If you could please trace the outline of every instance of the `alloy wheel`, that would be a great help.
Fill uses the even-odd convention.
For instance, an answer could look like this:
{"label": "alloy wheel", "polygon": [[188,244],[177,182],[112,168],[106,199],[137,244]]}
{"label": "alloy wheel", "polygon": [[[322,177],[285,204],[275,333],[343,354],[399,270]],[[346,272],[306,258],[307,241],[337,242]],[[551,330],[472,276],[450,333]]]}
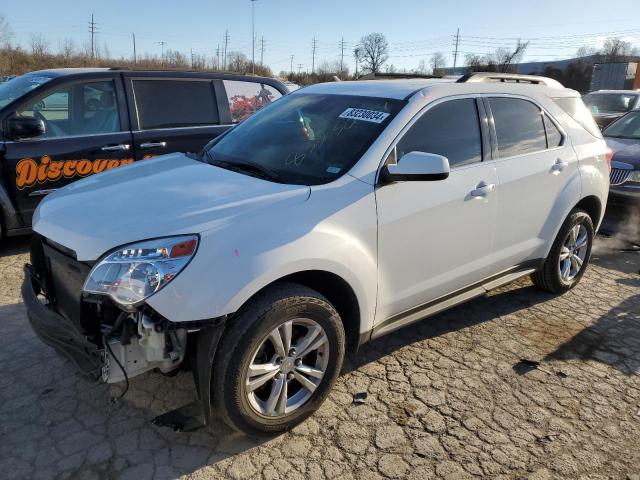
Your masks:
{"label": "alloy wheel", "polygon": [[244,380],[246,396],[249,403],[256,413],[266,417],[279,417],[292,413],[310,400],[325,374],[329,359],[329,341],[325,331],[316,321],[306,318],[298,318],[284,322],[272,330],[259,344],[253,353]]}
{"label": "alloy wheel", "polygon": [[571,228],[562,246],[559,257],[559,268],[560,276],[563,282],[568,283],[572,281],[577,277],[581,270],[587,254],[589,241],[587,229],[581,224],[577,224]]}

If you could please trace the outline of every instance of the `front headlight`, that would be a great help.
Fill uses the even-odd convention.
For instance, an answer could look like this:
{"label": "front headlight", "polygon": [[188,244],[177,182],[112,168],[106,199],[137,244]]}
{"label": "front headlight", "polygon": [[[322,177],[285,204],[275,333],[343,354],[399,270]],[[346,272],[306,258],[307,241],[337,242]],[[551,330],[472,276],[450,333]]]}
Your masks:
{"label": "front headlight", "polygon": [[84,293],[108,295],[117,303],[124,306],[134,306],[156,292],[175,277],[187,264],[193,256],[198,246],[198,237],[194,235],[186,235],[140,242],[122,247],[108,255],[94,266],[85,282],[83,289]]}
{"label": "front headlight", "polygon": [[635,170],[632,175],[630,179],[630,181],[640,183],[640,170]]}

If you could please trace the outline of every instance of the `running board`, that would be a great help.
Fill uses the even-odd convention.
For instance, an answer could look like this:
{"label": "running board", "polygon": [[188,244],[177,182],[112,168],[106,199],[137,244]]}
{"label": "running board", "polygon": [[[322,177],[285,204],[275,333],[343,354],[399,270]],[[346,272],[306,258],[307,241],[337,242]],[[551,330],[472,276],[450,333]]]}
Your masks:
{"label": "running board", "polygon": [[536,267],[517,267],[516,272],[512,269],[465,288],[444,296],[420,306],[394,316],[374,327],[370,339],[374,339],[418,321],[434,315],[452,307],[483,295],[494,289],[514,281],[520,278],[531,274],[538,270],[540,262],[536,262]]}

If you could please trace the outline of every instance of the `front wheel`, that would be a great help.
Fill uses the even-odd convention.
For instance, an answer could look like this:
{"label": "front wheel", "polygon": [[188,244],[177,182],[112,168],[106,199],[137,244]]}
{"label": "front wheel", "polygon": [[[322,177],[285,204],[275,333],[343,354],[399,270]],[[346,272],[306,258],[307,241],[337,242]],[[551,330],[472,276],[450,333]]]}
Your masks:
{"label": "front wheel", "polygon": [[212,395],[215,407],[222,419],[233,428],[248,434],[271,434],[290,429],[313,413],[325,399],[338,376],[344,359],[345,335],[340,316],[328,300],[314,290],[295,284],[276,285],[254,300],[233,318],[222,340],[213,366]]}
{"label": "front wheel", "polygon": [[542,289],[553,293],[560,294],[569,290],[579,283],[587,267],[590,257],[594,236],[594,227],[590,216],[582,210],[574,209],[569,215],[561,227],[547,258],[540,270],[533,274],[532,278],[535,285]]}

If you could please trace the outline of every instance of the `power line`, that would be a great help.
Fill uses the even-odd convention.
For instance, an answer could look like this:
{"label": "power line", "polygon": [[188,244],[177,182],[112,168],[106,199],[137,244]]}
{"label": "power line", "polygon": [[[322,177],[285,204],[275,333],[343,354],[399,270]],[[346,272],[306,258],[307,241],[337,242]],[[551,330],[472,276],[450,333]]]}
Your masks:
{"label": "power line", "polygon": [[226,70],[227,66],[227,51],[228,43],[230,39],[230,37],[228,33],[228,30],[225,30],[224,40],[223,61],[223,71]]}
{"label": "power line", "polygon": [[455,48],[454,55],[453,70],[453,74],[455,75],[457,63],[458,50],[459,44],[459,29],[458,27],[455,39]]}
{"label": "power line", "polygon": [[164,68],[164,45],[167,43],[164,41],[159,41],[158,44],[161,45],[161,64]]}
{"label": "power line", "polygon": [[137,62],[136,47],[136,42],[135,33],[132,33],[133,43],[133,62],[135,66]]}
{"label": "power line", "polygon": [[92,59],[95,58],[95,43],[94,39],[95,35],[97,32],[97,24],[94,20],[94,15],[92,12],[91,17],[91,19],[89,23],[89,31],[91,35],[91,55]]}
{"label": "power line", "polygon": [[313,37],[312,44],[312,67],[311,72],[312,74],[315,73],[315,58],[317,45],[317,41],[315,37]]}

